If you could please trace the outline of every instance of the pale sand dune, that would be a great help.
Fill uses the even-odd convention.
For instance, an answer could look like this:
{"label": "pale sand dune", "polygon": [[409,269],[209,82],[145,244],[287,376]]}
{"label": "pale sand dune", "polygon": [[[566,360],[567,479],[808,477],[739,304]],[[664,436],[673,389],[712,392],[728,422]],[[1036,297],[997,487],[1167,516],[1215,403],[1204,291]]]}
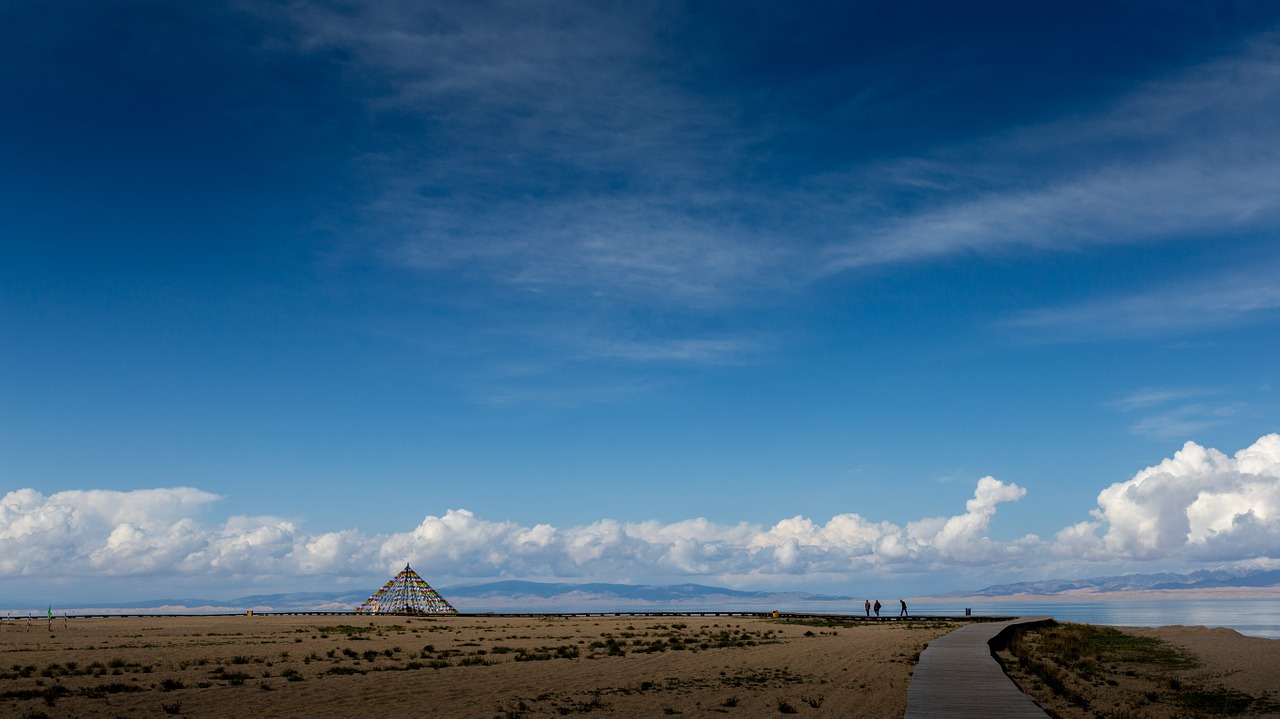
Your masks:
{"label": "pale sand dune", "polygon": [[[904,714],[910,670],[927,642],[952,628],[932,621],[829,628],[732,617],[683,618],[257,617],[182,617],[73,620],[67,629],[56,619],[51,634],[40,620],[28,632],[21,623],[0,629],[0,717],[101,717],[287,717],[412,715],[446,717],[668,716],[778,716],[783,702],[805,716],[894,717]],[[626,653],[610,656],[610,638]],[[655,645],[666,651],[640,652]],[[432,661],[453,666],[431,668]]]}
{"label": "pale sand dune", "polygon": [[1273,695],[1280,699],[1280,640],[1244,636],[1232,629],[1195,626],[1170,626],[1157,628],[1123,628],[1125,632],[1161,639],[1188,650],[1199,659],[1201,667],[1185,673],[1191,678],[1201,680],[1208,684],[1218,684],[1240,692],[1256,696]]}

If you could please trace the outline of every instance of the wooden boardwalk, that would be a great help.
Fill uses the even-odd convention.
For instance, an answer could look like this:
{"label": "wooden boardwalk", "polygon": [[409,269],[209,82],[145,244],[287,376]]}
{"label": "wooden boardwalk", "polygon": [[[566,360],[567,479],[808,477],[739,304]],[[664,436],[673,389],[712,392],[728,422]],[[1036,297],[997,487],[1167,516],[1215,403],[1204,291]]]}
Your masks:
{"label": "wooden boardwalk", "polygon": [[1048,714],[1010,680],[992,654],[991,643],[1016,625],[1035,624],[1051,621],[1051,616],[1018,618],[1010,621],[977,623],[967,625],[930,643],[921,655],[909,685],[906,719],[963,719],[969,717],[985,719],[1047,719]]}

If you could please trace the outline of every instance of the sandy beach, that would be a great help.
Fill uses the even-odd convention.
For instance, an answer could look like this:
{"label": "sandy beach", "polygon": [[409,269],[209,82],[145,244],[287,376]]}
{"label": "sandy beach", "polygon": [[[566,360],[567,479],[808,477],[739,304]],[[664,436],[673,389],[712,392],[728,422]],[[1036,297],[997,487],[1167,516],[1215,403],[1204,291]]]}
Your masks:
{"label": "sandy beach", "polygon": [[[51,632],[44,621],[6,623],[0,631],[0,717],[246,717],[378,716],[393,713],[449,717],[666,716],[773,716],[790,713],[818,717],[901,717],[906,708],[907,685],[915,662],[927,643],[955,626],[932,621],[834,626],[740,617],[353,617],[238,616],[133,618],[55,619]],[[1255,688],[1275,686],[1280,642],[1247,638],[1229,631],[1168,628],[1132,630],[1163,637],[1202,654],[1203,671]]]}
{"label": "sandy beach", "polygon": [[43,620],[6,625],[0,633],[0,717],[245,717],[377,716],[392,713],[448,717],[657,716],[774,716],[792,711],[809,716],[890,717],[904,714],[910,669],[927,642],[953,628],[938,622],[908,622],[861,626],[821,626],[739,617],[438,618],[242,616],[78,619],[65,626],[57,617],[50,632]]}

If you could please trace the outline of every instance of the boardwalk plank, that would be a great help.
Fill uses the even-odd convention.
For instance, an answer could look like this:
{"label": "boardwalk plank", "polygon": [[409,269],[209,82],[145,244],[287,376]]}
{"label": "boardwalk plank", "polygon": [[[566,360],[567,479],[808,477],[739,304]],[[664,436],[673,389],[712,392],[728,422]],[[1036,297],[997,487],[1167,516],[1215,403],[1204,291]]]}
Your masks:
{"label": "boardwalk plank", "polygon": [[1014,625],[1050,622],[1051,617],[1024,617],[1008,621],[969,624],[930,643],[921,655],[908,688],[908,706],[905,719],[931,719],[935,718],[962,719],[969,717],[988,719],[1047,719],[1048,715],[1010,680],[992,654],[991,641]]}

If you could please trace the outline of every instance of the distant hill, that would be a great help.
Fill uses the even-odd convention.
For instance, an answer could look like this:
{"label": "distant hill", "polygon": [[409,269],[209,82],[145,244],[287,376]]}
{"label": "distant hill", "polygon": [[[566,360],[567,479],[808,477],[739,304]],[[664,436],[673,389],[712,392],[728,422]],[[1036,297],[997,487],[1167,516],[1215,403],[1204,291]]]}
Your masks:
{"label": "distant hill", "polygon": [[665,585],[635,585],[604,583],[573,584],[569,583],[548,583],[525,581],[501,581],[482,584],[454,587],[441,591],[450,597],[482,599],[566,599],[602,601],[617,600],[652,602],[678,602],[717,599],[748,600],[768,600],[780,598],[826,601],[850,600],[846,597],[811,594],[735,590],[726,588],[695,584]]}
{"label": "distant hill", "polygon": [[[160,613],[219,613],[242,612],[251,609],[287,611],[344,611],[352,609],[366,598],[369,593],[302,592],[292,593],[248,596],[226,600],[219,600],[198,598],[156,599],[111,603],[80,602],[75,609],[106,613],[126,613],[132,611],[146,611]],[[60,605],[54,603],[54,612],[60,611]]]}
{"label": "distant hill", "polygon": [[[692,583],[681,585],[621,585],[617,583],[524,582],[514,580],[435,588],[461,612],[644,612],[650,610],[746,609],[751,610],[790,608],[796,610],[827,603],[821,610],[837,610],[852,597],[792,592],[737,590]],[[1280,569],[1205,569],[1188,573],[1124,574],[1080,580],[1047,580],[988,586],[978,590],[954,591],[932,596],[940,598],[965,596],[982,597],[1029,596],[1121,596],[1124,592],[1145,591],[1176,592],[1248,590],[1280,591]],[[105,604],[55,605],[55,612],[92,613],[222,614],[248,612],[349,612],[379,587],[371,586],[359,591],[327,592],[298,592],[242,596],[235,599],[157,599]],[[0,606],[0,613],[34,613],[48,603],[6,603]]]}
{"label": "distant hill", "polygon": [[[670,585],[541,582],[508,580],[477,584],[437,588],[444,597],[462,612],[543,611],[618,611],[736,609],[751,611],[779,608],[804,611],[843,611],[841,603],[853,601],[850,597],[797,592],[772,592],[734,589],[690,583]],[[1167,595],[1185,591],[1189,596],[1199,590],[1280,592],[1280,569],[1262,570],[1219,569],[1182,573],[1135,574],[1074,579],[1056,579],[996,585],[932,595],[933,598],[1039,596],[1043,597],[1100,596],[1139,591],[1156,591]],[[262,594],[223,600],[196,598],[142,600],[122,603],[54,602],[54,613],[239,613],[252,609],[258,611],[351,611],[378,588],[372,585],[359,591]],[[0,601],[0,614],[43,614],[48,602],[44,600],[34,602]]]}
{"label": "distant hill", "polygon": [[[462,612],[506,611],[622,611],[672,607],[767,606],[826,601],[830,602],[849,601],[849,597],[823,595],[801,592],[776,592],[748,591],[694,584],[664,585],[637,585],[602,583],[551,583],[524,581],[500,581],[480,584],[437,588],[444,597]],[[371,587],[362,592],[307,592],[253,595],[226,600],[196,598],[143,600],[125,603],[80,603],[74,607],[55,606],[55,611],[71,611],[75,613],[126,613],[133,611],[164,613],[227,613],[248,611],[350,611],[378,588]],[[12,606],[15,611],[34,611],[26,607]]]}
{"label": "distant hill", "polygon": [[696,584],[662,585],[639,585],[604,583],[551,583],[520,581],[501,581],[482,584],[442,588],[441,593],[461,611],[629,611],[731,608],[761,610],[814,602],[850,601],[848,597],[830,596],[799,592],[772,592],[741,590]]}
{"label": "distant hill", "polygon": [[1112,593],[1138,591],[1167,590],[1196,590],[1234,588],[1263,588],[1280,586],[1280,570],[1255,570],[1219,569],[1215,570],[1202,570],[1186,574],[1168,573],[1142,574],[1096,577],[1084,579],[1055,579],[989,586],[978,590],[962,590],[934,596],[943,597],[998,597],[1016,595],[1033,595],[1050,596],[1073,592]]}

